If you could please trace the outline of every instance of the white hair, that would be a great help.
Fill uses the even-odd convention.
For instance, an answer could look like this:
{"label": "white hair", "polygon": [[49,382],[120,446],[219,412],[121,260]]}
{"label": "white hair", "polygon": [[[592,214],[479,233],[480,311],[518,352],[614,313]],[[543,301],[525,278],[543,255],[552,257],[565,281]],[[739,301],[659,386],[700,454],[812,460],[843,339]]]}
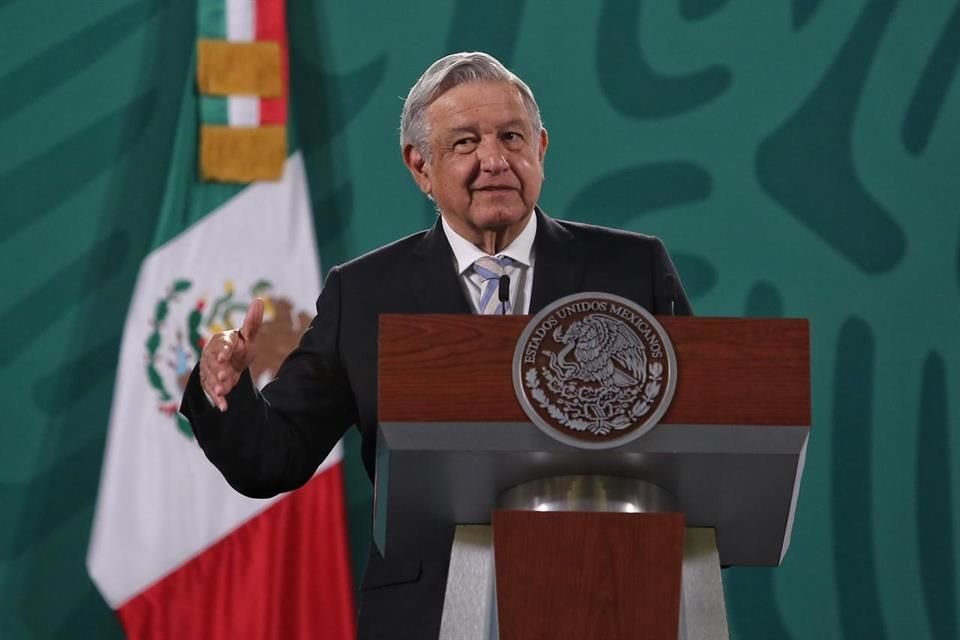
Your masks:
{"label": "white hair", "polygon": [[429,162],[430,152],[428,141],[429,129],[425,112],[437,98],[454,87],[471,82],[498,81],[509,82],[519,90],[529,115],[535,135],[542,130],[542,121],[537,103],[529,86],[491,55],[481,52],[462,52],[448,55],[434,62],[423,74],[409,91],[401,116],[400,135],[401,149],[412,144]]}

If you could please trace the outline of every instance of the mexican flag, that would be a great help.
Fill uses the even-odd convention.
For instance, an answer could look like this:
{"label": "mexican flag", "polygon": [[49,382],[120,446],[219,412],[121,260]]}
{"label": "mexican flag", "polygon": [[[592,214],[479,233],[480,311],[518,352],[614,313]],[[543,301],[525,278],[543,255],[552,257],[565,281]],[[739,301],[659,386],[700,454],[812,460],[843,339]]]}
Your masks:
{"label": "mexican flag", "polygon": [[[278,638],[353,639],[355,623],[339,448],[332,453],[305,487],[270,500],[248,499],[234,492],[200,450],[186,421],[177,412],[183,388],[205,342],[214,332],[239,326],[253,297],[265,299],[265,313],[252,373],[261,386],[269,380],[309,322],[321,281],[303,161],[297,151],[281,162],[278,179],[235,186],[205,182],[201,146],[206,97],[193,76],[185,91],[154,248],[142,263],[124,328],[97,504],[87,561],[89,573],[108,604],[115,609],[129,638]],[[266,1],[220,2],[226,9],[247,9],[247,33],[256,36],[256,9]],[[277,125],[277,97],[262,112],[286,135],[285,120]],[[227,10],[221,16],[235,26],[243,20]]]}

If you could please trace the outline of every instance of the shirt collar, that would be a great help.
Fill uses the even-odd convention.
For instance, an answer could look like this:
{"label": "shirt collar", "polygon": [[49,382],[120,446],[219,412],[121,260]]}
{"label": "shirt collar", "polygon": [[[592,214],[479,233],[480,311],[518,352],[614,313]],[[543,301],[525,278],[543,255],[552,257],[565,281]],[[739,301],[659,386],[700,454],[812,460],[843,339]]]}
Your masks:
{"label": "shirt collar", "polygon": [[[473,263],[478,259],[488,255],[469,241],[457,234],[441,215],[442,227],[454,255],[458,274],[462,274],[472,267]],[[531,257],[537,226],[537,217],[534,213],[529,216],[527,224],[517,237],[497,255],[510,257],[515,263],[525,266],[531,265]]]}

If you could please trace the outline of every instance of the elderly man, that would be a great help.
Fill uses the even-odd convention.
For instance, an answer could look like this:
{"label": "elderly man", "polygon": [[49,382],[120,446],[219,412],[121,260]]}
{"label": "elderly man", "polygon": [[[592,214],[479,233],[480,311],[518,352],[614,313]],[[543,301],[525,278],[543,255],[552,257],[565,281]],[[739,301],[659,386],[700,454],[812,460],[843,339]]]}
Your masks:
{"label": "elderly man", "polygon": [[[432,229],[400,240],[331,270],[317,302],[317,314],[297,348],[281,366],[277,379],[258,393],[248,372],[263,311],[262,302],[252,304],[241,330],[216,334],[206,345],[184,395],[181,410],[190,420],[202,449],[234,488],[248,496],[267,497],[302,486],[351,424],[362,433],[362,458],[368,474],[373,478],[377,422],[377,322],[381,313],[533,313],[560,297],[582,291],[605,291],[631,299],[654,313],[691,312],[664,245],[654,237],[551,219],[536,206],[541,191],[548,137],[530,87],[491,56],[481,53],[458,53],[443,58],[432,64],[409,92],[401,118],[402,157],[418,187],[435,203],[440,217]],[[420,546],[405,557],[384,558],[372,547],[361,588],[359,638],[430,638],[438,635],[452,532],[450,523],[424,522]],[[508,301],[493,293],[502,273],[511,277]]]}

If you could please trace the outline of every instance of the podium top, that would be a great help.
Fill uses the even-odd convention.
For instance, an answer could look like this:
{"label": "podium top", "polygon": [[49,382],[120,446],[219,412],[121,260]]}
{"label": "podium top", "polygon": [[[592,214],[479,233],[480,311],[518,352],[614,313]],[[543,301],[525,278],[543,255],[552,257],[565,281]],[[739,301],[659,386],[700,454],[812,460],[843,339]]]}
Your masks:
{"label": "podium top", "polygon": [[[512,358],[517,339],[531,317],[525,316],[410,315],[383,315],[380,321],[379,422],[524,422],[529,421],[516,398],[512,382]],[[657,317],[671,338],[676,354],[679,374],[673,403],[659,424],[810,426],[809,323],[804,319],[751,319],[672,317]]]}

